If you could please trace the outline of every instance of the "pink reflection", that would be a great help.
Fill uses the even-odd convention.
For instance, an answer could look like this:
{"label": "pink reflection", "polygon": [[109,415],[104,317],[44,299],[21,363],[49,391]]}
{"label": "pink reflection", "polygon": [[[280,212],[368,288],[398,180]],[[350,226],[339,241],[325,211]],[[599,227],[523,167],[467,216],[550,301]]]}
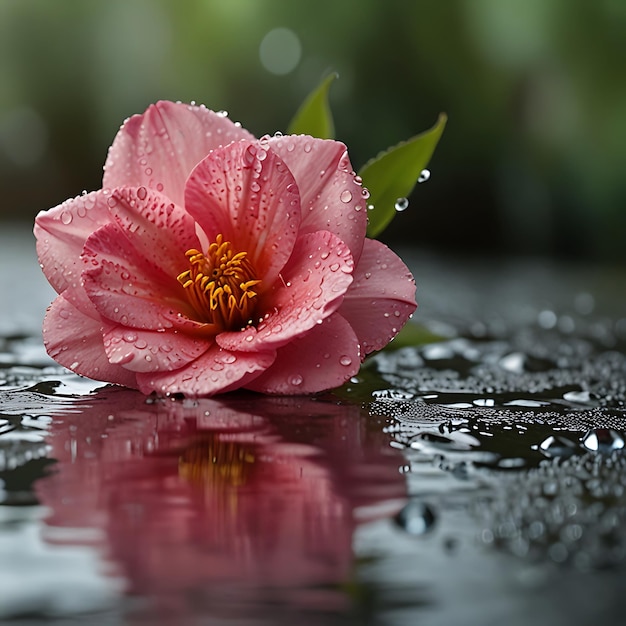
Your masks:
{"label": "pink reflection", "polygon": [[102,546],[112,570],[128,580],[128,593],[140,597],[149,610],[177,614],[215,612],[248,616],[250,612],[286,606],[292,609],[340,610],[348,600],[338,587],[350,581],[353,568],[352,535],[358,518],[388,513],[405,497],[404,481],[398,471],[398,461],[379,425],[372,425],[358,407],[337,405],[306,398],[272,398],[248,396],[218,400],[158,400],[148,405],[144,396],[130,390],[110,389],[71,407],[73,412],[56,419],[50,432],[51,456],[59,460],[52,475],[37,484],[41,502],[50,508],[46,538],[52,542],[84,543],[88,540]]}

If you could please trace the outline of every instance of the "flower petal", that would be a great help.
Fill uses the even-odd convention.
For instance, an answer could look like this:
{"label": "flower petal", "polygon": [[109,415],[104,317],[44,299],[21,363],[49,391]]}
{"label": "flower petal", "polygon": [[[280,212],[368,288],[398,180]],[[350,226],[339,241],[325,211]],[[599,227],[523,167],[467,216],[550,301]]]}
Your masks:
{"label": "flower petal", "polygon": [[336,313],[302,337],[294,340],[278,350],[275,363],[262,374],[246,385],[246,388],[264,393],[289,395],[318,392],[339,386],[358,372],[361,363],[358,338],[347,321]]}
{"label": "flower petal", "polygon": [[146,331],[124,327],[119,325],[111,325],[103,331],[103,341],[106,354],[111,363],[121,365],[126,369],[135,372],[151,372],[176,370],[196,359],[210,348],[211,342],[186,335],[175,330],[167,332]]}
{"label": "flower petal", "polygon": [[417,307],[415,300],[415,282],[413,276],[401,259],[386,246],[377,240],[366,239],[362,255],[354,273],[354,281],[347,293],[339,310],[340,314],[346,318],[356,333],[362,346],[362,357],[387,345],[403,326]]}
{"label": "flower petal", "polygon": [[80,375],[137,389],[136,376],[119,365],[111,364],[106,356],[101,332],[102,322],[84,315],[62,295],[57,297],[48,310],[43,325],[44,344],[48,353],[55,361]]}
{"label": "flower petal", "polygon": [[123,188],[112,190],[108,204],[112,215],[139,254],[152,266],[157,267],[166,275],[175,278],[182,271],[188,268],[188,261],[184,253],[191,248],[199,248],[200,242],[196,233],[196,224],[192,217],[183,209],[158,192],[142,187],[136,188]]}
{"label": "flower petal", "polygon": [[146,394],[155,391],[159,394],[169,394],[182,393],[189,397],[208,396],[229,391],[244,386],[271,365],[275,358],[275,352],[271,351],[255,353],[236,353],[223,350],[214,344],[209,350],[196,360],[180,369],[171,372],[149,373],[141,373],[137,374],[139,389]]}
{"label": "flower petal", "polygon": [[142,185],[161,191],[175,203],[182,205],[185,181],[195,165],[214,149],[240,139],[253,139],[252,135],[232,122],[228,117],[220,115],[203,107],[165,101],[152,105],[141,115],[135,115],[126,121],[115,138],[107,156],[102,187],[138,186]]}
{"label": "flower petal", "polygon": [[90,236],[85,244],[83,258],[85,269],[82,275],[84,289],[99,315],[120,325],[143,329],[160,330],[176,327],[187,332],[205,333],[207,325],[193,321],[193,312],[184,296],[184,290],[174,276],[167,275],[162,269],[147,261],[137,250],[117,224],[109,224],[102,227]]}
{"label": "flower petal", "polygon": [[269,139],[268,144],[277,153],[290,169],[297,183],[300,194],[302,218],[300,233],[327,230],[334,233],[347,244],[356,263],[360,256],[367,225],[367,194],[357,180],[348,156],[346,146],[341,142],[319,139],[307,136],[286,136]]}
{"label": "flower petal", "polygon": [[222,333],[216,337],[217,344],[228,350],[252,351],[278,348],[294,338],[305,333],[331,315],[339,307],[343,295],[348,289],[352,281],[353,261],[347,246],[332,233],[324,231],[303,235],[298,239],[292,256],[271,291],[265,295],[256,311],[261,315],[268,313],[256,327],[250,326],[242,331]]}
{"label": "flower petal", "polygon": [[35,219],[34,233],[37,240],[36,246],[39,262],[46,277],[54,289],[59,293],[65,293],[66,298],[86,314],[93,313],[93,308],[80,284],[80,276],[83,266],[80,258],[85,241],[93,231],[111,220],[107,204],[107,194],[97,191],[71,199],[49,210],[40,212]]}
{"label": "flower petal", "polygon": [[258,143],[242,141],[214,151],[196,167],[189,177],[185,192],[185,207],[212,242],[219,233],[232,243],[237,252],[248,252],[248,258],[265,287],[271,285],[290,256],[297,237],[300,220],[300,204],[297,186],[291,173],[278,156]]}

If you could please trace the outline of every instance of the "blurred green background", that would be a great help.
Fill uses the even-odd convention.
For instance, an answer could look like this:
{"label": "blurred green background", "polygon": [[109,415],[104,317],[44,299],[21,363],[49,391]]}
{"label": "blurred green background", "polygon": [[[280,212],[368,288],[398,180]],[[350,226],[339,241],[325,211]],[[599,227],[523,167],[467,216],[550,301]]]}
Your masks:
{"label": "blurred green background", "polygon": [[382,239],[453,253],[546,255],[582,260],[626,263],[626,2],[622,0],[108,0],[0,0],[0,219],[32,220],[38,210],[50,207],[83,191],[99,188],[106,151],[123,119],[159,99],[194,100],[217,110],[223,109],[257,135],[285,129],[299,103],[329,69],[340,73],[330,92],[338,138],[347,142],[355,168],[382,149],[433,125],[440,110],[448,113],[449,123],[430,167],[432,178],[414,191],[409,210],[401,213]]}

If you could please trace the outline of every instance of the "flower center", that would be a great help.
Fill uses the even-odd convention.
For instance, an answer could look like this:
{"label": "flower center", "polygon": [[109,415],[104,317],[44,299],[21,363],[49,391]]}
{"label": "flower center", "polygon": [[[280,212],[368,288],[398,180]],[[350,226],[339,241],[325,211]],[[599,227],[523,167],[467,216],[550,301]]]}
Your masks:
{"label": "flower center", "polygon": [[219,326],[221,330],[235,330],[250,322],[254,310],[257,292],[254,288],[262,281],[255,278],[255,272],[247,258],[247,252],[235,253],[230,242],[224,241],[222,235],[218,234],[215,241],[209,245],[206,255],[195,249],[188,249],[185,254],[190,264],[190,269],[180,274],[177,279],[187,292],[191,304],[202,321]]}

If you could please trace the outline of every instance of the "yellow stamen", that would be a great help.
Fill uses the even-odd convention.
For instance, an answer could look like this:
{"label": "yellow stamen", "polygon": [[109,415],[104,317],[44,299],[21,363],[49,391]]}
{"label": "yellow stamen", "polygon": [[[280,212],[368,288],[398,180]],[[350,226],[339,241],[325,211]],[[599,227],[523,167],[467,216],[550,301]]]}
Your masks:
{"label": "yellow stamen", "polygon": [[223,241],[223,236],[218,234],[215,241],[209,245],[206,254],[191,248],[185,253],[191,267],[176,278],[187,292],[189,301],[198,315],[199,321],[215,324],[224,330],[237,330],[246,324],[252,317],[258,293],[255,287],[262,282],[255,278],[255,272],[247,257],[247,252],[234,253],[231,242]]}

